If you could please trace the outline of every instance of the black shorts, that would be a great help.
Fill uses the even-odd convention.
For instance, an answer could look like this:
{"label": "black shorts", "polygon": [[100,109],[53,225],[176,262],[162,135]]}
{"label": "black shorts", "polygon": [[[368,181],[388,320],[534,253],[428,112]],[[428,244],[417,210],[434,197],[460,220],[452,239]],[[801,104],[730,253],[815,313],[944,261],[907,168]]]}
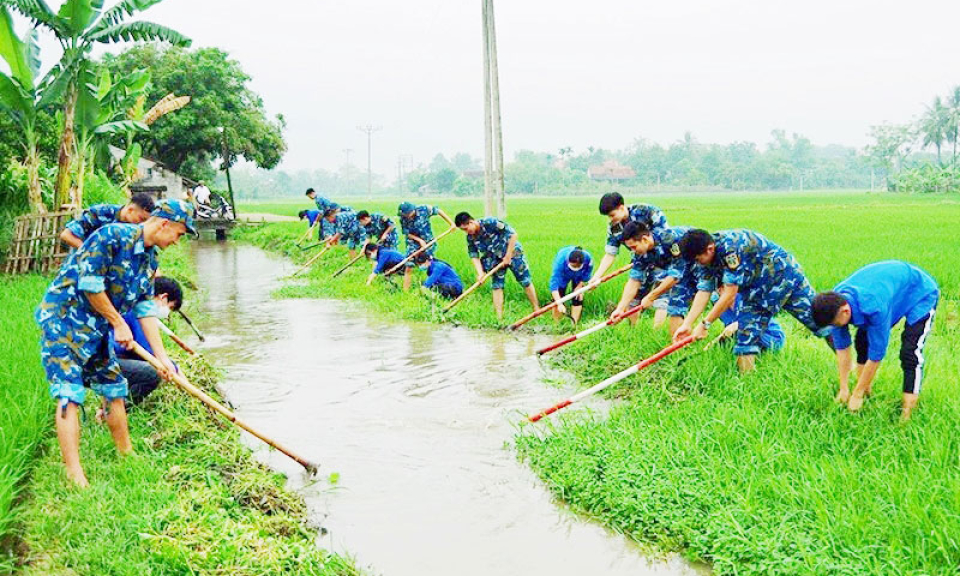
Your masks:
{"label": "black shorts", "polygon": [[458,298],[462,293],[462,288],[456,285],[450,284],[444,284],[438,283],[430,288],[436,291],[442,298],[453,299]]}
{"label": "black shorts", "polygon": [[[933,327],[934,316],[936,311],[934,309],[931,313],[912,324],[905,325],[901,338],[900,360],[904,375],[903,393],[920,394],[925,360],[923,353],[924,346]],[[855,338],[855,346],[858,364],[865,364],[868,359],[869,340],[866,330],[858,328]]]}
{"label": "black shorts", "polygon": [[[582,294],[570,300],[570,304],[577,307],[582,306],[584,301],[583,294]],[[567,291],[567,287],[571,285],[569,283],[566,285],[561,287],[558,291],[561,297],[565,296]]]}

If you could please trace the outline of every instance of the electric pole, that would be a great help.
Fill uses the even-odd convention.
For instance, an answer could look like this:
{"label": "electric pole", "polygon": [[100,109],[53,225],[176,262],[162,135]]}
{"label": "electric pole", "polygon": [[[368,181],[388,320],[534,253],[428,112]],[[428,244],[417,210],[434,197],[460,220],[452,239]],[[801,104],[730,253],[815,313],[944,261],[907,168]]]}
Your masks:
{"label": "electric pole", "polygon": [[345,155],[345,165],[349,166],[350,164],[350,155],[353,151],[353,149],[347,148],[346,149],[342,149],[342,151]]}
{"label": "electric pole", "polygon": [[484,61],[485,147],[485,211],[487,216],[492,216],[495,210],[499,218],[507,217],[504,190],[503,150],[500,107],[496,36],[493,0],[482,0]]}
{"label": "electric pole", "polygon": [[372,199],[372,175],[371,158],[372,134],[381,130],[382,130],[382,126],[375,126],[368,124],[365,126],[357,126],[357,129],[367,134],[367,156],[368,194],[368,199]]}

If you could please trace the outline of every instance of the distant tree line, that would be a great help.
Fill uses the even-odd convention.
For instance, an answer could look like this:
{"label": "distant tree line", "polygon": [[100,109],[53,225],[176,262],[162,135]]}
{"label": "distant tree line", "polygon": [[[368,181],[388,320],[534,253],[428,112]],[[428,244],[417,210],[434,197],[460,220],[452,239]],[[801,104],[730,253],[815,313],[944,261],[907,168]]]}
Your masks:
{"label": "distant tree line", "polygon": [[931,192],[960,191],[960,113],[960,86],[956,86],[946,97],[936,96],[915,121],[902,124],[885,124],[871,127],[871,137],[875,142],[865,149],[872,165],[884,173],[889,190],[906,192]]}

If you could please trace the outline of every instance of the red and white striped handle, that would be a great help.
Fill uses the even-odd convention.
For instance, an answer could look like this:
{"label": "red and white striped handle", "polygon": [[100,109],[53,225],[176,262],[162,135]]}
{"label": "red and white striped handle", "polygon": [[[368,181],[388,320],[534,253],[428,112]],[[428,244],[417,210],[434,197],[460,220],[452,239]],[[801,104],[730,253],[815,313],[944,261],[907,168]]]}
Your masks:
{"label": "red and white striped handle", "polygon": [[634,374],[695,341],[691,335],[684,339],[670,345],[659,352],[585,390],[549,408],[528,417],[529,422],[537,422],[545,416],[549,415],[574,403],[582,400]]}

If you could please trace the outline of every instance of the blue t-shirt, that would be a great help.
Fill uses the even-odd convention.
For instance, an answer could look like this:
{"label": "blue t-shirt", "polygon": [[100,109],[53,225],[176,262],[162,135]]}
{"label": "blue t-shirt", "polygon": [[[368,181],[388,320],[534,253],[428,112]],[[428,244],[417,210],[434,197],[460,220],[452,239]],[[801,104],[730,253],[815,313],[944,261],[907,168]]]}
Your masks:
{"label": "blue t-shirt", "polygon": [[569,284],[575,287],[582,282],[586,282],[590,277],[593,271],[591,255],[585,250],[581,249],[585,255],[584,263],[580,270],[576,271],[572,270],[568,264],[569,255],[577,248],[574,246],[567,246],[558,251],[553,262],[553,268],[549,284],[550,291],[558,291]]}
{"label": "blue t-shirt", "polygon": [[459,290],[463,289],[461,280],[457,274],[448,263],[435,259],[433,259],[427,271],[428,277],[423,284],[424,287],[430,288],[438,284],[456,286]]}
{"label": "blue t-shirt", "polygon": [[312,226],[314,225],[318,218],[320,218],[322,214],[319,210],[307,210],[306,215],[309,225]]}
{"label": "blue t-shirt", "polygon": [[[907,324],[916,323],[930,313],[937,305],[939,298],[939,289],[935,280],[923,270],[903,261],[890,260],[875,263],[862,268],[836,286],[835,291],[841,295],[851,307],[851,317],[850,324],[866,330],[868,338],[868,360],[878,362],[884,358],[889,343],[890,329],[904,318]],[[838,350],[848,349],[852,343],[848,326],[832,328],[834,346]]]}
{"label": "blue t-shirt", "polygon": [[397,265],[404,260],[404,256],[399,252],[395,250],[383,248],[379,248],[377,256],[377,263],[373,273],[377,274],[381,274],[389,270]]}

